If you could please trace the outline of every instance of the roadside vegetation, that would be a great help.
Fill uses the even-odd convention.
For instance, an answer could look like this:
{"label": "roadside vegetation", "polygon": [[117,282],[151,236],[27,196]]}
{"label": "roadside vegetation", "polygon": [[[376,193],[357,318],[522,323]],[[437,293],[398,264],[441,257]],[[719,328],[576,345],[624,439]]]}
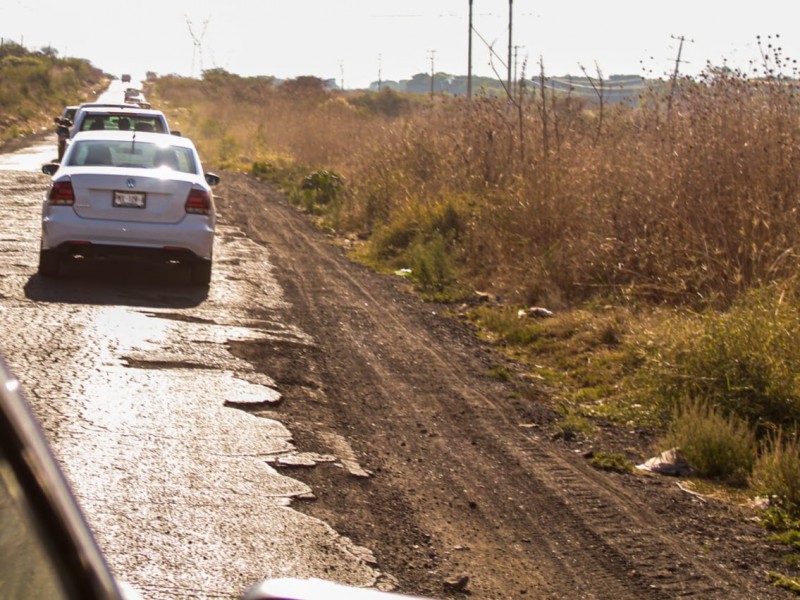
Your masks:
{"label": "roadside vegetation", "polygon": [[[551,393],[564,438],[591,437],[596,429],[649,430],[654,440],[653,453],[679,446],[699,481],[771,500],[767,521],[780,540],[800,549],[800,448],[797,427],[800,417],[800,293],[797,276],[800,265],[800,100],[796,74],[773,39],[759,39],[760,61],[750,73],[709,66],[701,77],[647,82],[636,102],[607,104],[601,77],[594,79],[596,101],[538,89],[534,79],[524,80],[505,98],[479,93],[472,99],[441,95],[430,98],[394,92],[329,92],[318,78],[303,77],[276,85],[272,78],[244,78],[219,70],[205,71],[202,80],[153,76],[150,94],[197,143],[207,161],[219,167],[244,171],[282,187],[291,201],[341,237],[356,259],[406,278],[425,299],[448,303],[484,337],[524,366],[523,372],[496,374]],[[599,449],[592,460],[596,467],[626,472],[635,458],[617,448]],[[792,587],[796,580],[774,573],[777,584]]]}
{"label": "roadside vegetation", "polygon": [[106,86],[107,80],[102,72],[83,59],[73,58],[59,58],[55,50],[47,48],[37,51],[28,50],[24,46],[5,40],[0,47],[0,145],[10,140],[35,133],[46,127],[53,128],[53,117],[61,114],[64,106],[86,100],[97,90]]}

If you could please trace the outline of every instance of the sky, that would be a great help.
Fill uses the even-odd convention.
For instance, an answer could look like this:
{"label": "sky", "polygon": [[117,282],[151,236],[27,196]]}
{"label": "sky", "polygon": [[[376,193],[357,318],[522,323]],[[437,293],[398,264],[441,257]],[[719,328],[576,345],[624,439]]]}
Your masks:
{"label": "sky", "polygon": [[[113,3],[106,0],[4,0],[0,6],[0,37],[37,49],[50,45],[62,56],[80,57],[114,75],[130,73],[140,80],[147,71],[198,77],[203,69],[220,68],[244,76],[266,75],[284,79],[307,75],[334,80],[347,89],[368,87],[372,81],[408,79],[418,73],[440,72],[467,75],[469,0],[139,0]],[[670,75],[675,67],[681,36],[685,39],[681,53],[680,73],[699,74],[709,63],[747,69],[752,60],[761,63],[758,35],[765,45],[774,40],[784,58],[800,58],[800,3],[793,0],[760,0],[756,2],[709,0],[580,0],[513,0],[512,42],[513,70],[528,77],[539,74],[541,64],[547,76],[580,75],[584,69],[591,75],[631,74],[657,77]],[[509,5],[508,0],[473,0],[473,75],[507,77]]]}

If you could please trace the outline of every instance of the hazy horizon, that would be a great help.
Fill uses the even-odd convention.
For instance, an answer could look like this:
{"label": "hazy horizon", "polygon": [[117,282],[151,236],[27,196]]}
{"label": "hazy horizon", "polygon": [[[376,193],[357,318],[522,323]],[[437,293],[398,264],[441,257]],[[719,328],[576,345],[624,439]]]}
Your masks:
{"label": "hazy horizon", "polygon": [[[169,3],[144,0],[128,5],[89,0],[72,2],[9,0],[0,8],[0,37],[37,49],[50,45],[62,56],[82,57],[115,76],[127,71],[139,78],[147,71],[197,77],[202,69],[220,68],[244,76],[264,75],[285,79],[306,75],[335,80],[346,88],[362,88],[379,79],[398,81],[433,70],[454,75],[467,75],[468,0],[408,0],[400,4],[384,0],[338,3],[328,0],[262,1],[177,0]],[[714,1],[701,3],[679,0],[663,6],[625,0],[606,3],[555,3],[545,6],[529,1],[513,1],[512,52],[517,76],[538,74],[540,59],[548,76],[582,75],[582,68],[592,75],[636,75],[661,78],[673,71],[678,54],[679,38],[685,38],[679,71],[697,75],[709,62],[750,71],[751,63],[759,64],[769,35],[786,59],[800,54],[800,35],[791,29],[800,13],[800,7],[764,0],[755,8]],[[473,0],[473,75],[507,77],[509,2],[502,0]],[[81,33],[76,35],[72,20],[81,20]],[[766,42],[759,50],[757,36]]]}

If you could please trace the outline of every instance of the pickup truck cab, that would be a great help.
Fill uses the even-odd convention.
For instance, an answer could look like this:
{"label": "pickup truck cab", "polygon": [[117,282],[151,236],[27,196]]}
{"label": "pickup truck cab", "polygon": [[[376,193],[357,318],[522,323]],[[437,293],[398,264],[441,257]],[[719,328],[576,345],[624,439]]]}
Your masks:
{"label": "pickup truck cab", "polygon": [[116,105],[114,106],[83,106],[77,112],[70,133],[70,138],[82,131],[93,130],[127,130],[179,134],[170,130],[167,120],[163,112],[155,109],[144,109],[135,105]]}

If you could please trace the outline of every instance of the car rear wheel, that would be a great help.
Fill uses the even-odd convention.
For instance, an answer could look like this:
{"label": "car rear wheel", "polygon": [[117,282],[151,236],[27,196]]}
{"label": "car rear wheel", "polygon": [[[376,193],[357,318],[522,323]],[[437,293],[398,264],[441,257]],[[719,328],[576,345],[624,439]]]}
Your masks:
{"label": "car rear wheel", "polygon": [[56,277],[59,272],[61,259],[59,255],[52,250],[40,250],[38,270],[39,275],[46,277]]}
{"label": "car rear wheel", "polygon": [[191,283],[198,285],[207,285],[211,282],[212,261],[202,261],[191,264]]}

